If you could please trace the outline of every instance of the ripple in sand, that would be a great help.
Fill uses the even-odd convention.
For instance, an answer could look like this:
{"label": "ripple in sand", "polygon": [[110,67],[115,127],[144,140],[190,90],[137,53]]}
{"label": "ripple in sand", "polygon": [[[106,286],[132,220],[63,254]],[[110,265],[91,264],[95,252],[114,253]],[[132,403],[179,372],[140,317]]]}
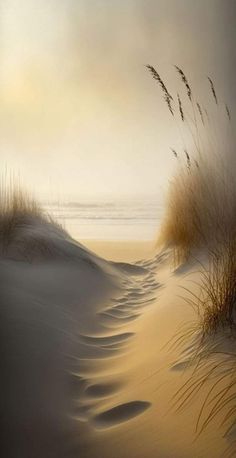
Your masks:
{"label": "ripple in sand", "polygon": [[140,317],[140,314],[130,314],[129,316],[125,317],[115,317],[112,315],[105,312],[101,312],[103,313],[99,313],[100,318],[101,317],[104,324],[109,327],[114,328],[120,327],[135,320]]}
{"label": "ripple in sand", "polygon": [[125,296],[114,300],[113,301],[114,304],[124,304],[128,301],[128,297]]}
{"label": "ripple in sand", "polygon": [[119,424],[129,420],[141,414],[151,406],[151,403],[144,401],[134,401],[119,405],[95,416],[92,420],[93,423],[97,429],[105,429]]}
{"label": "ripple in sand", "polygon": [[116,316],[111,312],[105,311],[107,312],[103,312],[99,313],[99,315],[106,318],[112,322],[116,323],[117,322],[124,322],[131,321],[141,315],[132,313],[132,311],[127,313],[128,314],[120,316]]}
{"label": "ripple in sand", "polygon": [[118,309],[116,307],[113,307],[109,308],[105,310],[104,311],[104,312],[109,314],[110,315],[115,317],[116,318],[126,318],[128,316],[127,311]]}
{"label": "ripple in sand", "polygon": [[141,291],[137,291],[133,290],[135,291],[131,292],[127,295],[127,302],[132,299],[138,299],[142,298],[146,296],[146,293],[143,291],[139,292]]}
{"label": "ripple in sand", "polygon": [[120,304],[122,305],[118,305],[114,306],[115,310],[125,313],[130,312],[131,309],[132,311],[132,307],[128,306],[130,305],[126,305]]}
{"label": "ripple in sand", "polygon": [[102,346],[111,344],[118,343],[125,341],[131,338],[136,333],[131,332],[127,332],[125,333],[117,334],[106,336],[92,336],[80,335],[80,339],[87,343],[89,345]]}

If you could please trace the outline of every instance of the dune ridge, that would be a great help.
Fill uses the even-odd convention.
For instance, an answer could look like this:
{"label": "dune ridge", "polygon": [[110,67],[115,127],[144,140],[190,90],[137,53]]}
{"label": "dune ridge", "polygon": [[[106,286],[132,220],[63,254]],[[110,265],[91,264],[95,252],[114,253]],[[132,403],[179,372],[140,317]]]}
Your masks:
{"label": "dune ridge", "polygon": [[[235,442],[232,428],[224,438],[224,427],[218,432],[219,422],[227,416],[234,400],[234,383],[231,387],[225,407],[216,410],[214,402],[228,389],[233,370],[226,339],[209,340],[209,346],[199,346],[199,326],[194,313],[179,293],[179,287],[188,288],[188,275],[191,274],[194,285],[193,292],[199,294],[198,273],[194,262],[185,264],[184,269],[173,269],[171,248],[161,250],[149,258],[131,263],[107,261],[71,238],[63,229],[44,215],[34,215],[34,209],[22,207],[12,214],[16,219],[9,243],[1,250],[0,273],[2,279],[1,294],[1,331],[3,346],[1,390],[6,394],[2,408],[5,456],[14,457],[18,454],[23,457],[91,458],[99,456],[119,458],[122,448],[122,458],[156,458],[157,451],[162,457],[188,458],[193,455],[205,457],[218,456]],[[197,425],[203,431],[206,426],[207,432],[195,442]],[[199,376],[203,402],[199,407]],[[228,350],[228,361],[224,360]]]}
{"label": "dune ridge", "polygon": [[[126,324],[141,316],[141,310],[135,314],[135,306],[142,306],[142,314],[145,307],[145,298],[153,288],[148,283],[143,290],[143,278],[150,278],[150,272],[143,266],[106,261],[71,238],[68,233],[48,216],[41,212],[40,207],[21,192],[8,192],[6,204],[1,196],[4,210],[0,219],[1,247],[0,274],[2,279],[1,296],[1,331],[6,364],[2,369],[2,387],[7,393],[3,410],[5,439],[4,446],[6,456],[14,456],[17,452],[21,457],[46,456],[64,457],[68,455],[72,443],[77,443],[81,428],[80,422],[103,423],[105,428],[130,420],[149,407],[148,401],[130,398],[126,403],[102,408],[104,399],[109,399],[125,385],[125,376],[113,374],[111,361],[122,358],[123,353],[129,352],[130,344],[136,332],[126,331]],[[86,453],[89,442],[80,441],[75,448],[74,457],[79,453]],[[32,442],[28,440],[28,430],[36,442],[40,439],[39,452],[35,451]],[[126,306],[125,312],[116,314],[116,306]],[[10,439],[13,434],[14,442]]]}

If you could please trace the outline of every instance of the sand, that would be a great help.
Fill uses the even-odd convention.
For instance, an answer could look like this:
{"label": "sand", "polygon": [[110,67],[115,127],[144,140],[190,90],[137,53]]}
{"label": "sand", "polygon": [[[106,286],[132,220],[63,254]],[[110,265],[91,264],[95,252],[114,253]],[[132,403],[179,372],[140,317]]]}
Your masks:
{"label": "sand", "polygon": [[[204,398],[212,386],[210,380],[196,396],[192,396],[189,403],[181,411],[175,412],[182,400],[174,406],[176,394],[193,372],[189,359],[192,355],[190,338],[181,347],[171,346],[180,326],[184,323],[195,324],[197,319],[191,308],[181,297],[181,287],[187,287],[198,278],[195,265],[189,266],[185,269],[174,271],[169,253],[156,254],[149,243],[132,244],[133,252],[125,251],[123,244],[117,242],[116,244],[106,243],[97,245],[97,252],[113,260],[137,262],[137,259],[146,258],[138,264],[148,269],[149,274],[136,278],[136,288],[139,283],[139,298],[132,301],[132,313],[138,316],[129,323],[122,322],[118,328],[133,335],[128,346],[121,348],[119,354],[110,359],[108,364],[102,361],[98,372],[93,375],[92,383],[98,379],[103,384],[107,378],[121,377],[122,383],[115,391],[101,393],[100,404],[93,407],[96,414],[94,422],[91,404],[87,420],[90,425],[91,442],[95,441],[94,456],[121,458],[161,457],[220,457],[225,455],[231,442],[223,437],[223,432],[220,428],[221,416],[211,423],[196,441],[196,423]],[[128,313],[127,303],[131,300],[126,301],[126,297],[120,297],[114,308]],[[132,403],[144,403],[145,408],[138,416],[132,408]],[[112,329],[116,330],[116,315],[110,322]],[[118,413],[127,411],[127,416]]]}
{"label": "sand", "polygon": [[[196,322],[196,316],[181,296],[180,286],[189,286],[189,272],[196,280],[195,266],[190,266],[186,271],[173,271],[169,252],[157,252],[152,242],[135,243],[83,241],[83,245],[77,244],[69,238],[63,244],[63,250],[74,255],[45,261],[37,259],[30,263],[17,259],[2,259],[0,267],[3,280],[1,321],[2,327],[4,360],[2,384],[6,394],[3,409],[5,440],[5,457],[40,458],[44,457],[117,458],[181,458],[200,457],[204,458],[224,456],[230,440],[223,438],[223,429],[219,428],[220,420],[217,416],[196,441],[196,423],[204,397],[212,385],[208,384],[195,396],[190,396],[190,402],[184,408],[176,411],[181,404],[181,395],[175,407],[176,394],[192,373],[190,358],[194,344],[190,337],[181,348],[172,344],[180,324]],[[58,240],[58,251],[61,247],[62,241]]]}

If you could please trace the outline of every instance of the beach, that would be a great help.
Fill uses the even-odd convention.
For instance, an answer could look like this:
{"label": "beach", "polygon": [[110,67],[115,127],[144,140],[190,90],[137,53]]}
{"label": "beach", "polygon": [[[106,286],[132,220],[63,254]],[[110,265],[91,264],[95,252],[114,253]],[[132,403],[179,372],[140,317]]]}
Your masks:
{"label": "beach", "polygon": [[[214,419],[205,432],[196,441],[196,424],[201,404],[198,396],[190,396],[191,403],[179,410],[183,398],[177,399],[176,395],[192,373],[191,359],[196,345],[191,336],[179,346],[175,342],[180,325],[197,322],[191,307],[181,299],[180,288],[189,284],[188,274],[197,266],[189,264],[183,271],[174,269],[169,250],[158,250],[153,241],[85,241],[81,244],[59,229],[50,225],[39,227],[37,221],[32,221],[30,228],[30,234],[54,244],[49,256],[40,248],[33,251],[30,263],[19,249],[26,236],[25,244],[29,245],[29,228],[25,228],[10,253],[1,260],[1,273],[4,279],[2,316],[3,340],[7,362],[3,378],[3,385],[7,394],[4,407],[4,422],[6,456],[43,457],[62,457],[105,458],[111,456],[115,458],[197,457],[221,456],[228,443],[219,433],[219,418]],[[200,395],[202,400],[211,386],[210,382],[203,387]]]}
{"label": "beach", "polygon": [[0,141],[1,161],[0,184],[0,380],[1,458],[234,458],[236,454],[236,224],[235,83],[236,0],[135,0],[120,1],[94,0],[3,0],[0,6],[1,63],[0,84]]}
{"label": "beach", "polygon": [[[219,419],[213,421],[208,429],[196,440],[196,424],[202,403],[211,386],[211,382],[205,385],[197,397],[193,392],[188,405],[178,411],[184,396],[176,403],[176,395],[192,374],[191,361],[194,343],[191,338],[180,346],[174,344],[178,334],[179,327],[184,324],[196,323],[196,317],[191,309],[180,297],[180,288],[188,285],[189,277],[186,281],[186,273],[175,273],[170,262],[169,252],[155,255],[154,249],[151,256],[150,244],[133,244],[133,253],[124,251],[124,243],[112,243],[97,244],[98,253],[116,260],[128,262],[148,254],[147,259],[137,263],[153,274],[153,281],[145,280],[145,275],[136,278],[135,282],[144,293],[145,300],[140,309],[140,304],[132,305],[135,314],[139,309],[139,316],[130,322],[116,326],[112,324],[115,333],[119,332],[132,333],[132,339],[116,354],[108,360],[102,362],[99,370],[92,375],[92,383],[99,381],[106,385],[106,380],[122,377],[122,385],[112,393],[108,391],[101,394],[100,403],[94,408],[99,412],[111,412],[102,423],[92,421],[90,427],[91,443],[96,442],[91,455],[107,457],[112,456],[119,458],[124,457],[184,457],[197,456],[195,457],[223,456],[228,445],[227,440],[222,438],[219,432]],[[122,415],[116,419],[116,411],[112,412],[114,406],[126,405],[128,410],[129,403],[140,401],[149,403],[147,408],[139,415],[128,418]],[[188,272],[194,271],[196,266],[191,266]],[[87,418],[89,424],[89,419],[93,406]],[[120,304],[124,304],[122,295]],[[92,247],[96,249],[95,242]]]}

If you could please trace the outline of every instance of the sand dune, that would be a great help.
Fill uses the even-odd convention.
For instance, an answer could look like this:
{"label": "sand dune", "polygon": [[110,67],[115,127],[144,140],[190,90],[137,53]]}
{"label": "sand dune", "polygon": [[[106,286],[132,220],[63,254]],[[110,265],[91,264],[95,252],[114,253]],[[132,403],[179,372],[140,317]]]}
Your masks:
{"label": "sand dune", "polygon": [[[1,330],[6,364],[2,369],[2,389],[7,393],[2,410],[5,436],[4,448],[7,456],[33,457],[66,456],[72,442],[77,442],[76,430],[80,431],[79,421],[88,421],[94,424],[117,423],[135,416],[143,409],[142,400],[130,400],[133,404],[124,407],[99,410],[102,406],[100,401],[111,397],[124,386],[124,380],[112,370],[112,364],[127,352],[135,333],[124,329],[127,323],[139,317],[133,310],[132,300],[138,300],[144,294],[137,283],[146,273],[145,268],[135,265],[106,261],[77,243],[62,231],[49,225],[40,223],[36,219],[21,229],[21,238],[24,242],[24,254],[27,247],[29,233],[31,242],[44,239],[44,245],[50,243],[51,251],[50,258],[34,250],[30,264],[19,249],[21,243],[16,240],[1,258],[0,271],[2,280],[1,299]],[[31,442],[27,439],[29,430],[34,440],[40,439],[39,452],[35,451]],[[122,304],[127,306],[126,312],[116,314],[115,307]],[[79,440],[75,454],[86,451]],[[88,439],[86,450],[90,448]],[[16,439],[11,441],[12,436]]]}
{"label": "sand dune", "polygon": [[[177,402],[176,393],[180,393],[191,374],[191,359],[196,345],[191,336],[182,347],[174,344],[180,324],[192,323],[196,319],[190,307],[182,301],[179,287],[188,285],[188,277],[185,272],[174,272],[171,267],[168,251],[151,256],[148,248],[149,259],[137,260],[142,254],[143,247],[136,244],[132,259],[127,259],[123,253],[123,262],[107,261],[65,235],[58,235],[53,242],[59,256],[44,259],[36,257],[31,263],[14,255],[14,251],[1,258],[0,271],[2,280],[1,297],[1,327],[4,359],[2,369],[2,390],[6,394],[2,410],[4,421],[3,429],[5,435],[4,448],[6,457],[33,458],[52,457],[111,458],[161,458],[220,457],[230,444],[219,428],[219,419],[215,418],[205,433],[196,441],[195,430],[199,409],[199,398],[190,395],[191,403],[185,408],[178,410],[181,399]],[[210,380],[199,394],[203,399],[211,385]],[[194,264],[188,270],[194,276]]]}

